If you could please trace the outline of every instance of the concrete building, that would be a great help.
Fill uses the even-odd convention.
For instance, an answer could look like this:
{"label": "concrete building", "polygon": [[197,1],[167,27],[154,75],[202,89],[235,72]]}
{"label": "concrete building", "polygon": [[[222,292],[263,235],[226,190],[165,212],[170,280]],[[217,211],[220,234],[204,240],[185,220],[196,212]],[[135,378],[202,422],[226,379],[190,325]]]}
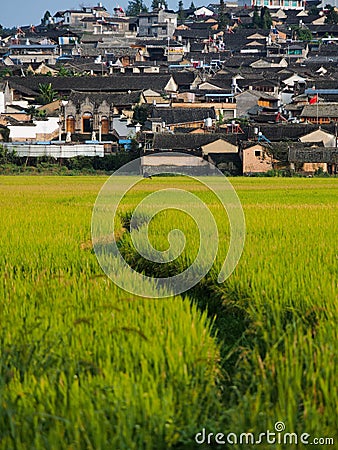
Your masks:
{"label": "concrete building", "polygon": [[30,63],[39,63],[43,62],[47,64],[52,64],[53,66],[56,62],[56,59],[60,56],[59,49],[58,45],[48,44],[42,44],[38,43],[34,44],[27,39],[26,44],[13,44],[9,46],[9,58],[14,59],[21,64]]}
{"label": "concrete building", "polygon": [[62,11],[58,11],[54,16],[54,20],[60,20],[66,25],[72,27],[84,27],[83,19],[88,18],[106,18],[110,16],[105,7],[103,7],[102,3],[98,3],[98,5],[94,7],[83,7],[77,10],[73,9]]}
{"label": "concrete building", "polygon": [[139,31],[138,35],[141,37],[155,37],[162,38],[169,37],[173,36],[175,30],[177,26],[177,15],[172,11],[168,11],[164,9],[160,8],[148,13],[142,13],[138,16],[139,18]]}
{"label": "concrete building", "polygon": [[304,10],[306,2],[305,0],[238,0],[238,6],[242,6],[253,7],[257,6],[258,7],[266,7],[270,9],[278,10],[282,9],[283,10]]}

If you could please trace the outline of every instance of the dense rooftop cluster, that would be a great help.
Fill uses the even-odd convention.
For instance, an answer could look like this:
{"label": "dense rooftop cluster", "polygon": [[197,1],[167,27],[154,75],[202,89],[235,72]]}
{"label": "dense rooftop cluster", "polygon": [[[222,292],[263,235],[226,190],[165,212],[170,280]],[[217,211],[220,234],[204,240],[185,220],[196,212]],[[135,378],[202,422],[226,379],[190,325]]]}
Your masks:
{"label": "dense rooftop cluster", "polygon": [[[11,30],[1,30],[0,51],[0,130],[4,139],[14,142],[52,141],[83,142],[89,139],[106,143],[106,151],[129,149],[135,144],[144,154],[165,150],[192,152],[212,160],[231,173],[245,173],[267,171],[280,165],[312,172],[319,169],[336,173],[336,124],[338,120],[338,73],[337,66],[338,14],[335,8],[326,3],[285,0],[267,4],[242,0],[185,8],[181,1],[177,11],[168,10],[164,4],[156,3],[150,12],[142,2],[131,0],[126,13],[121,7],[110,12],[100,3],[96,6],[45,14],[39,25],[22,26]],[[301,152],[307,152],[306,147],[295,149],[302,138],[320,152],[321,145],[329,148],[324,157],[309,161]],[[245,167],[245,150],[252,148],[251,166]],[[290,153],[298,155],[303,164],[297,167],[298,159],[290,160]]]}

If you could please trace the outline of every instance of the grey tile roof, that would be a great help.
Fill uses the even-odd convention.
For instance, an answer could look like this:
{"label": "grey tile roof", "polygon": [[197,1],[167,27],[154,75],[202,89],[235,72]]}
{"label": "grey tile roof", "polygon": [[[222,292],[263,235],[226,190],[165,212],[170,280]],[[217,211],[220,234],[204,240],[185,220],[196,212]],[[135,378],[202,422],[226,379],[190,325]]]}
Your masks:
{"label": "grey tile roof", "polygon": [[318,117],[333,118],[338,118],[338,103],[319,103],[317,104],[305,105],[300,115],[302,117],[309,117],[314,118]]}
{"label": "grey tile roof", "polygon": [[202,121],[209,117],[213,119],[216,119],[215,108],[153,108],[152,114],[152,118],[160,118],[168,125],[178,124],[182,123],[197,122]]}
{"label": "grey tile roof", "polygon": [[[260,124],[259,129],[269,140],[277,142],[279,141],[298,140],[300,137],[318,129],[318,125],[301,123],[302,124],[292,124],[280,123],[278,124]],[[325,125],[322,125],[321,128],[329,132],[334,133],[335,124],[329,124]],[[252,139],[255,137],[254,131],[255,125],[248,128],[248,137]]]}
{"label": "grey tile roof", "polygon": [[13,82],[17,86],[22,86],[38,92],[40,83],[43,84],[50,83],[55,90],[62,93],[70,93],[71,90],[92,91],[120,92],[129,90],[136,91],[150,88],[159,91],[163,91],[171,77],[171,74],[139,74],[131,75],[117,74],[112,76],[74,77],[54,77],[42,76],[12,77],[8,80],[11,86]]}
{"label": "grey tile roof", "polygon": [[130,93],[122,92],[107,93],[101,92],[72,91],[69,98],[75,104],[84,102],[86,98],[87,98],[96,105],[100,105],[104,100],[109,104],[116,106],[131,106],[138,103],[142,91],[134,91]]}
{"label": "grey tile roof", "polygon": [[179,87],[183,85],[189,85],[193,82],[195,78],[195,74],[191,71],[174,71],[176,72],[172,72],[173,77],[175,81],[178,85]]}
{"label": "grey tile roof", "polygon": [[233,139],[228,134],[222,133],[195,134],[179,133],[155,133],[153,141],[153,148],[156,149],[184,150],[198,150],[203,146],[218,140],[222,139],[231,143],[233,143]]}

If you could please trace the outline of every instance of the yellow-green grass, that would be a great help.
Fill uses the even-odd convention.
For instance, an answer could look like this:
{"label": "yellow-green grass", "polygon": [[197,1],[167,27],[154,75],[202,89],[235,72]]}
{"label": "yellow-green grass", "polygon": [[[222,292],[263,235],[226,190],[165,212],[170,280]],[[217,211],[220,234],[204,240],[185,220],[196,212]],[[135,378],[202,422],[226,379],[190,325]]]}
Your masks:
{"label": "yellow-green grass", "polygon": [[[264,432],[279,420],[285,421],[287,431],[307,432],[314,436],[335,436],[337,414],[337,326],[336,283],[337,179],[263,179],[237,178],[231,180],[243,204],[247,226],[246,246],[242,258],[233,275],[222,285],[217,284],[217,275],[226,253],[229,233],[226,216],[214,196],[198,184],[183,178],[155,178],[143,181],[125,199],[121,212],[129,212],[148,193],[166,186],[192,190],[209,204],[219,226],[220,251],[213,269],[196,291],[187,294],[209,313],[209,318],[186,299],[148,300],[133,298],[116,287],[103,274],[92,251],[90,239],[90,219],[95,198],[106,177],[0,177],[1,271],[0,302],[0,449],[140,449],[195,448],[194,434],[202,428],[224,432]],[[156,218],[150,229],[153,242],[163,249],[167,243],[165,232],[172,226],[180,225],[186,231],[188,246],[181,263],[188,264],[196,251],[195,229],[184,216],[170,211]],[[126,232],[120,244],[132,262],[149,271],[159,269],[135,259]],[[218,343],[211,335],[213,314]]]}

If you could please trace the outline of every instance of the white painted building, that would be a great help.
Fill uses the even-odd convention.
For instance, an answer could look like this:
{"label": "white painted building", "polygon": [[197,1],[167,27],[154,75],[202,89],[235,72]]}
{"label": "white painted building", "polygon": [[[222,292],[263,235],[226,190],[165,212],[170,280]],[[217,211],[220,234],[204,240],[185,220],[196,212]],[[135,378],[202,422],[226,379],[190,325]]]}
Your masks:
{"label": "white painted building", "polygon": [[80,144],[76,145],[66,144],[28,144],[18,142],[20,143],[5,143],[4,146],[9,152],[13,152],[20,157],[52,157],[57,159],[60,158],[70,158],[78,156],[84,156],[93,157],[95,156],[104,157],[104,144]]}
{"label": "white painted building", "polygon": [[238,0],[238,6],[242,6],[255,7],[255,6],[260,7],[266,7],[270,9],[295,10],[304,10],[306,2],[305,0]]}
{"label": "white painted building", "polygon": [[45,141],[50,140],[58,136],[59,130],[59,121],[58,117],[50,117],[45,120],[35,120],[32,124],[14,125],[9,125],[8,127],[10,131],[10,141]]}
{"label": "white painted building", "polygon": [[0,114],[6,113],[5,112],[5,107],[6,105],[5,100],[5,96],[4,92],[0,87]]}

